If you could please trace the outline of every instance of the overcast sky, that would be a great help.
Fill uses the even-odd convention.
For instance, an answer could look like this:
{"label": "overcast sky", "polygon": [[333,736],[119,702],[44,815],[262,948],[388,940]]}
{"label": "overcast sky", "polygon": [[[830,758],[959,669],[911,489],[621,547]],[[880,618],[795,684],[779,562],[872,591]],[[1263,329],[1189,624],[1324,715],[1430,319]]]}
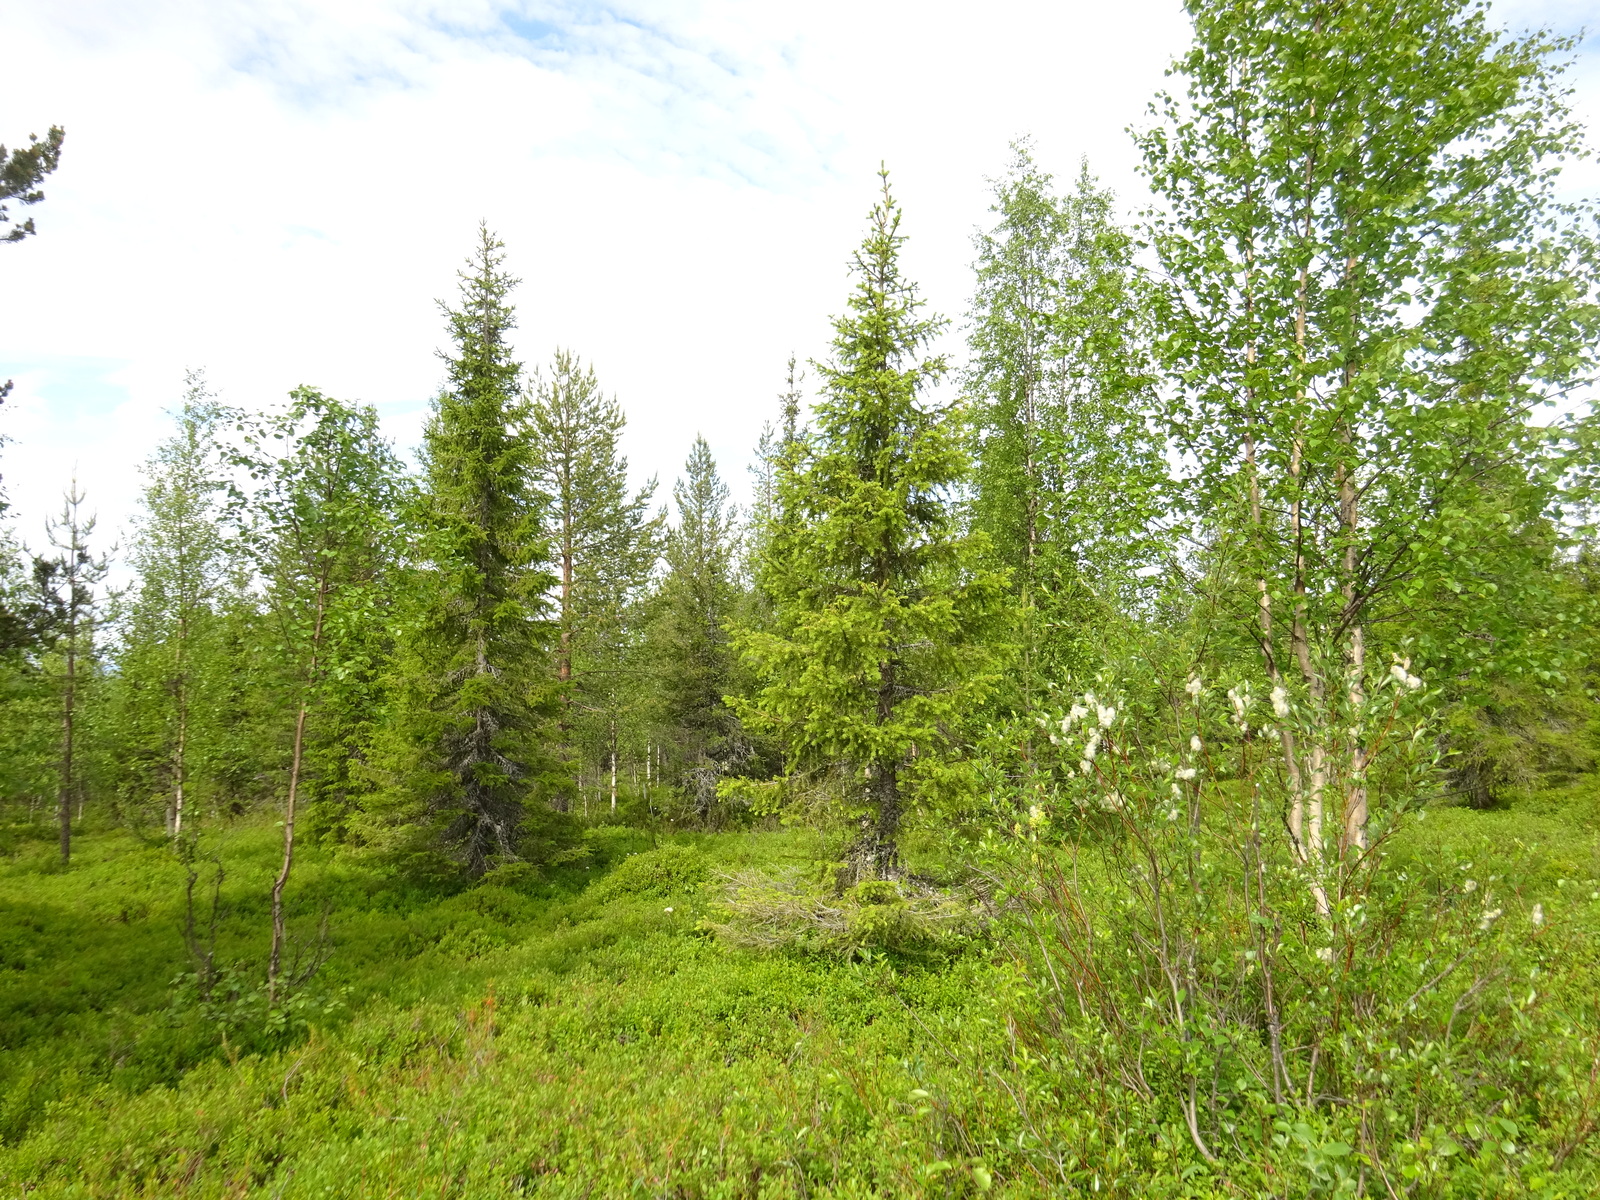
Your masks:
{"label": "overcast sky", "polygon": [[[887,161],[906,211],[907,265],[935,309],[959,321],[968,294],[971,241],[1012,138],[1031,133],[1044,166],[1067,178],[1082,155],[1133,211],[1144,202],[1126,127],[1139,123],[1188,27],[1172,0],[948,4],[828,0],[623,0],[611,4],[424,0],[6,0],[0,140],[11,146],[57,122],[68,130],[62,165],[33,214],[40,235],[0,249],[0,376],[18,384],[0,416],[0,471],[19,531],[32,544],[74,467],[109,535],[135,506],[142,462],[164,434],[187,368],[202,368],[226,402],[262,408],[301,383],[376,405],[396,443],[409,451],[439,380],[440,312],[481,217],[505,240],[518,288],[518,354],[532,367],[564,345],[591,362],[630,417],[626,447],[637,479],[659,474],[664,498],[697,432],[705,434],[738,495],[761,424],[773,416],[788,354],[818,358],[849,289],[846,260],[862,234],[880,160]],[[1574,0],[1515,0],[1496,9],[1506,23],[1574,29],[1593,10]],[[1600,70],[1589,46],[1573,78],[1590,127],[1600,118]]]}

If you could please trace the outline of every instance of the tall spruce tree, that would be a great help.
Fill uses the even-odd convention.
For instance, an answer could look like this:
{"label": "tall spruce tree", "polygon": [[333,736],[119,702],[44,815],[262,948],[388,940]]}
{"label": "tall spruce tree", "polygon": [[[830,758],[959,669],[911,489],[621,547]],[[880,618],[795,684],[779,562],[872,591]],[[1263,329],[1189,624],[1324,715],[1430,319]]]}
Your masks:
{"label": "tall spruce tree", "polygon": [[899,269],[901,213],[883,171],[881,197],[870,213],[868,236],[853,258],[857,283],[844,316],[835,319],[832,361],[815,365],[824,385],[811,434],[783,463],[777,498],[786,518],[773,527],[760,582],[774,602],[774,625],[741,633],[739,647],[762,685],[738,707],[744,720],[785,740],[793,768],[803,763],[835,768],[845,787],[847,811],[860,820],[861,832],[848,855],[857,878],[896,875],[901,822],[909,800],[933,800],[961,787],[962,724],[992,686],[985,635],[999,604],[1003,577],[979,566],[979,544],[963,531],[955,495],[969,470],[961,412],[929,407],[923,395],[946,371],[946,361],[925,351],[944,323],[921,314],[923,303]]}
{"label": "tall spruce tree", "polygon": [[622,735],[638,715],[639,692],[629,682],[638,644],[629,616],[658,559],[663,519],[648,514],[655,480],[630,495],[627,461],[618,445],[626,420],[615,398],[604,395],[593,370],[568,351],[557,350],[550,374],[533,385],[530,418],[537,442],[530,475],[546,506],[552,564],[556,572],[558,632],[555,661],[561,716],[560,739],[572,768],[610,774],[613,800]]}
{"label": "tall spruce tree", "polygon": [[545,783],[540,684],[548,663],[545,595],[553,581],[540,566],[547,554],[540,530],[541,500],[530,484],[536,444],[509,339],[515,316],[507,298],[517,281],[505,273],[503,244],[481,225],[478,244],[461,278],[459,305],[443,305],[454,348],[442,354],[448,374],[425,430],[423,492],[413,517],[422,523],[427,566],[413,581],[417,593],[403,656],[398,730],[414,757],[399,764],[395,785],[421,807],[422,828],[471,875],[480,875],[496,860],[516,859],[525,806]]}

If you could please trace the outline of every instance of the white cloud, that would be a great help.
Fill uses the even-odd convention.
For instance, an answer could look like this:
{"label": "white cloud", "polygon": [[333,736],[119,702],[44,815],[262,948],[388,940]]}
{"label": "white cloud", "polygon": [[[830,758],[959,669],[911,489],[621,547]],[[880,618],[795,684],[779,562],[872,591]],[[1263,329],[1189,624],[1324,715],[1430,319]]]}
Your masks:
{"label": "white cloud", "polygon": [[638,475],[660,474],[665,496],[696,432],[704,432],[736,490],[762,422],[771,417],[787,354],[820,355],[848,288],[844,265],[862,230],[879,159],[888,161],[907,212],[907,263],[937,310],[958,318],[966,297],[971,232],[987,207],[985,176],[1002,168],[1009,138],[1032,131],[1045,164],[1068,176],[1082,153],[1126,197],[1138,201],[1133,150],[1126,136],[1188,32],[1174,3],[949,5],[830,0],[804,4],[622,0],[612,4],[422,0],[33,0],[7,22],[7,70],[0,79],[0,138],[11,143],[56,121],[69,130],[63,164],[36,212],[40,236],[0,252],[0,374],[18,378],[0,428],[12,438],[0,466],[23,531],[31,539],[76,463],[108,525],[132,509],[141,461],[165,431],[161,411],[179,398],[184,367],[201,365],[229,401],[264,406],[301,382],[378,405],[398,442],[411,444],[439,375],[437,298],[447,296],[480,216],[501,233],[521,278],[519,351],[532,365],[563,344],[591,360],[631,416],[628,450]]}

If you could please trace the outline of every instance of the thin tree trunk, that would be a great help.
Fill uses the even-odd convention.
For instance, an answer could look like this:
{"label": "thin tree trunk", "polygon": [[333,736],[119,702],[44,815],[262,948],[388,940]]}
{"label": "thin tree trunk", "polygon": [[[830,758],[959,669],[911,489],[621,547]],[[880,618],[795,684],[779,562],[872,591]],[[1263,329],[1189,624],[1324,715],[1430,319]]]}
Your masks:
{"label": "thin tree trunk", "polygon": [[171,834],[175,842],[181,835],[185,798],[186,772],[187,688],[185,653],[188,629],[187,612],[180,611],[175,659],[174,685],[176,690],[177,728],[173,766],[173,797]]}
{"label": "thin tree trunk", "polygon": [[[275,1004],[281,969],[281,956],[286,937],[283,903],[283,894],[292,872],[297,798],[303,762],[304,735],[308,705],[303,698],[297,712],[292,753],[291,772],[285,807],[283,853],[281,869],[273,884],[271,895],[272,936],[268,975],[268,1006]],[[325,570],[319,581],[307,685],[314,681],[318,667],[326,598],[329,584]]]}
{"label": "thin tree trunk", "polygon": [[[1348,695],[1352,727],[1360,728],[1355,719],[1365,705],[1365,648],[1363,623],[1358,619],[1356,542],[1359,523],[1359,499],[1354,476],[1354,454],[1350,419],[1347,413],[1342,426],[1342,437],[1347,453],[1338,470],[1341,530],[1344,540],[1342,567],[1345,604],[1344,621],[1348,622]],[[1369,754],[1359,735],[1354,738],[1351,753],[1351,781],[1347,792],[1342,836],[1343,848],[1367,849],[1368,793],[1364,780]],[[1351,316],[1350,345],[1347,349],[1343,369],[1343,382],[1346,396],[1351,395],[1356,367],[1352,361],[1357,315],[1353,299],[1349,305]],[[1348,295],[1352,295],[1357,258],[1347,253],[1344,276]],[[1347,220],[1346,235],[1351,236]]]}
{"label": "thin tree trunk", "polygon": [[174,763],[174,791],[172,833],[175,842],[181,834],[185,797],[186,774],[185,769],[186,739],[187,727],[186,714],[180,704]]}
{"label": "thin tree trunk", "polygon": [[306,706],[303,702],[298,708],[295,729],[290,780],[285,806],[283,859],[281,869],[273,884],[271,895],[272,938],[268,974],[268,1006],[275,1004],[280,973],[282,949],[285,941],[285,924],[283,908],[283,894],[292,870],[297,794],[303,757],[303,744],[306,715]]}
{"label": "thin tree trunk", "polygon": [[[570,496],[564,495],[562,516],[561,569],[557,663],[558,694],[559,698],[558,739],[562,754],[570,759],[571,753],[572,719],[571,713],[572,697],[571,693],[573,637],[572,593],[574,584],[574,556],[572,538]],[[563,792],[557,793],[559,807],[564,810],[570,806]],[[578,772],[578,791],[583,796],[581,763]],[[587,799],[583,802],[587,813]]]}
{"label": "thin tree trunk", "polygon": [[[1025,709],[1031,711],[1033,704],[1034,680],[1034,645],[1037,635],[1037,622],[1033,611],[1035,574],[1039,535],[1038,523],[1039,495],[1038,472],[1035,449],[1037,421],[1035,348],[1030,345],[1026,352],[1024,387],[1023,435],[1025,440],[1026,510],[1026,532],[1022,603],[1023,616],[1028,625],[1023,638],[1023,672]],[[1026,738],[1024,749],[1031,761],[1031,731]]]}
{"label": "thin tree trunk", "polygon": [[1307,755],[1308,787],[1294,795],[1290,821],[1298,856],[1312,876],[1311,887],[1319,915],[1327,916],[1331,910],[1321,874],[1324,862],[1324,815],[1328,769],[1326,738],[1328,730],[1327,695],[1324,676],[1311,651],[1307,617],[1306,560],[1300,486],[1303,465],[1301,444],[1297,439],[1291,455],[1291,487],[1295,490],[1291,506],[1291,533],[1294,557],[1293,593],[1295,598],[1291,624],[1291,641],[1298,666],[1307,685],[1314,720],[1320,727],[1313,734]]}
{"label": "thin tree trunk", "polygon": [[[70,862],[71,846],[71,812],[70,803],[74,771],[74,737],[77,618],[74,610],[69,619],[67,645],[67,658],[63,704],[63,741],[60,786],[58,800],[59,843],[62,863]],[[69,574],[68,585],[72,590],[71,606],[76,610],[76,579]]]}
{"label": "thin tree trunk", "polygon": [[[1251,384],[1246,391],[1248,415],[1244,446],[1250,516],[1257,570],[1257,621],[1262,655],[1269,679],[1275,687],[1282,687],[1284,682],[1275,647],[1271,592],[1266,567],[1266,545],[1262,497],[1255,427],[1259,416],[1257,408],[1258,392]],[[1301,842],[1302,780],[1299,756],[1293,732],[1281,718],[1276,725],[1291,798],[1290,829],[1297,853]],[[1254,317],[1254,248],[1251,240],[1245,247],[1246,270],[1244,304],[1247,320]],[[1253,327],[1245,349],[1246,370],[1253,369],[1258,359],[1257,341]],[[1252,185],[1246,192],[1247,202],[1253,199]]]}
{"label": "thin tree trunk", "polygon": [[[1367,750],[1357,735],[1351,749],[1351,781],[1347,790],[1342,838],[1344,848],[1366,849],[1367,844],[1368,792],[1363,779],[1369,756]],[[1342,531],[1346,540],[1343,555],[1344,591],[1347,615],[1353,615],[1357,603],[1355,578],[1356,562],[1355,536],[1358,519],[1358,498],[1351,474],[1342,463],[1339,470],[1339,483]],[[1365,704],[1364,678],[1365,664],[1364,627],[1359,621],[1352,621],[1348,635],[1348,698],[1353,729],[1356,716]]]}
{"label": "thin tree trunk", "polygon": [[[1273,639],[1274,635],[1270,588],[1263,566],[1257,581],[1257,617],[1262,654],[1269,678],[1276,688],[1283,686],[1283,676],[1278,663]],[[1291,833],[1298,847],[1300,839],[1300,797],[1302,793],[1301,769],[1294,734],[1281,719],[1276,727],[1285,764],[1290,793],[1293,798],[1290,819]],[[1254,433],[1247,431],[1245,441],[1245,458],[1249,481],[1249,503],[1258,559],[1263,564],[1265,556],[1261,493]],[[1247,360],[1254,361],[1254,344],[1247,348]]]}
{"label": "thin tree trunk", "polygon": [[[1321,666],[1313,661],[1309,638],[1305,538],[1302,501],[1304,462],[1303,434],[1297,431],[1291,453],[1291,536],[1294,558],[1293,592],[1295,597],[1291,634],[1296,659],[1308,688],[1316,729],[1308,752],[1309,785],[1302,804],[1299,794],[1295,799],[1296,818],[1291,817],[1291,829],[1298,834],[1301,858],[1312,875],[1311,887],[1319,915],[1326,916],[1331,910],[1321,875],[1324,861],[1324,824],[1328,763],[1327,740],[1331,724],[1327,706],[1327,689]],[[1303,264],[1299,273],[1295,312],[1295,337],[1298,363],[1303,370],[1307,358],[1309,264]],[[1309,199],[1315,172],[1316,156],[1314,150],[1307,153],[1305,171],[1307,202],[1304,219],[1304,236],[1309,245],[1313,227],[1313,214]],[[1309,120],[1316,121],[1315,103],[1309,109]]]}

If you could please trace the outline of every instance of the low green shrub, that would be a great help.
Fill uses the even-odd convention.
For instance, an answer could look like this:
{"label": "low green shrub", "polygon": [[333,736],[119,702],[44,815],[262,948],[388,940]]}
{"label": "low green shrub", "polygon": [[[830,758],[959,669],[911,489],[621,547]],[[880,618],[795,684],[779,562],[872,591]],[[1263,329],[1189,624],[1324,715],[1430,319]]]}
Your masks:
{"label": "low green shrub", "polygon": [[[1163,738],[1117,719],[1118,706],[1089,697],[1047,727],[1076,761],[1046,803],[1034,802],[1004,843],[991,843],[995,877],[1011,893],[1012,949],[1028,984],[1010,1006],[1015,1036],[1002,1071],[1022,1110],[1035,1167],[1064,1189],[1146,1189],[1149,1195],[1190,1194],[1162,1183],[1169,1173],[1232,1195],[1494,1197],[1592,1194],[1600,1109],[1600,1008],[1593,948],[1600,933],[1600,899],[1590,900],[1594,844],[1568,825],[1561,846],[1483,836],[1491,826],[1530,832],[1545,818],[1424,805],[1438,776],[1426,723],[1408,718],[1397,686],[1383,740],[1358,776],[1371,807],[1362,842],[1323,836],[1321,824],[1294,835],[1289,815],[1304,797],[1278,768],[1281,740],[1246,733],[1248,689],[1230,691],[1225,709],[1196,678],[1174,729]],[[1343,798],[1335,775],[1320,796]]]}
{"label": "low green shrub", "polygon": [[697,888],[708,877],[709,865],[704,854],[692,847],[669,844],[627,857],[591,889],[592,898],[603,903],[623,898],[665,897]]}

